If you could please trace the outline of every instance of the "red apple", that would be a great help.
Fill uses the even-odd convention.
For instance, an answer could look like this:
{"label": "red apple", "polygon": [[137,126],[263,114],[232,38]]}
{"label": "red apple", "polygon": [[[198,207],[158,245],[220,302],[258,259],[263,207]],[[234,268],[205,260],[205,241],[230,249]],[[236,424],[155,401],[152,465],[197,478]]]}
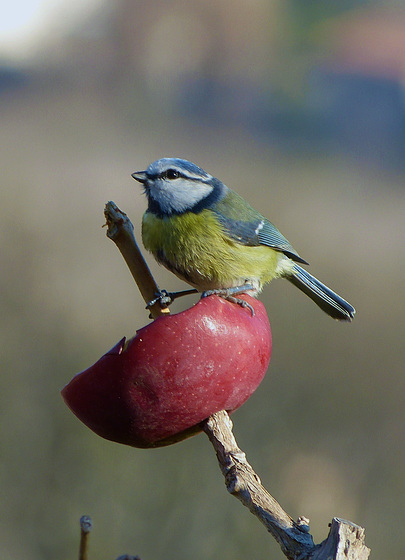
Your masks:
{"label": "red apple", "polygon": [[185,312],[162,316],[137,332],[136,336],[128,341],[124,338],[91,367],[75,376],[61,392],[64,400],[78,418],[99,435],[110,440],[138,447],[156,447],[176,442],[200,431],[202,422],[213,413],[223,409],[230,412],[240,407],[257,388],[267,369],[271,352],[271,333],[268,319],[263,303],[244,294],[244,299],[255,309],[255,315],[249,309],[215,296],[206,297]]}

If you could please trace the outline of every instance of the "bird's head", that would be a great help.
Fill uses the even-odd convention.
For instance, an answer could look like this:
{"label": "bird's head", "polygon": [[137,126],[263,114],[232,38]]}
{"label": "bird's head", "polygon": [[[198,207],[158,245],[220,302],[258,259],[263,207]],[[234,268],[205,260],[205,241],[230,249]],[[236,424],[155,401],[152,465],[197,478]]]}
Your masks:
{"label": "bird's head", "polygon": [[183,159],[175,158],[162,158],[150,164],[146,171],[136,172],[131,175],[134,179],[143,184],[148,201],[148,210],[162,217],[169,216],[173,214],[182,214],[189,211],[198,213],[224,197],[226,193],[226,187],[218,180],[193,163]]}

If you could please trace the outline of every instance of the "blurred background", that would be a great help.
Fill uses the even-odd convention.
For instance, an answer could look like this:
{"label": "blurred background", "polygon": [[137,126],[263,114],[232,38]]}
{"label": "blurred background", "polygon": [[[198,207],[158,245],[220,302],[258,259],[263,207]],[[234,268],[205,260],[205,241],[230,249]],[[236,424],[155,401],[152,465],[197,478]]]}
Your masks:
{"label": "blurred background", "polygon": [[[3,560],[26,557],[35,560],[76,558],[81,514],[92,515],[91,557],[109,559],[127,552],[147,560],[170,558],[283,558],[282,553],[257,520],[226,492],[213,450],[204,434],[163,450],[139,450],[104,441],[82,425],[65,406],[58,392],[75,373],[90,366],[123,336],[130,336],[148,321],[144,304],[115,245],[105,237],[103,207],[111,199],[130,215],[138,235],[146,200],[129,174],[166,155],[190,159],[239,192],[271,219],[311,265],[310,271],[355,305],[358,314],[352,325],[334,322],[287,282],[276,281],[262,293],[273,330],[273,354],[268,374],[256,394],[233,416],[235,437],[270,492],[293,517],[307,516],[317,543],[326,538],[331,517],[340,516],[364,526],[373,558],[398,559],[405,549],[402,515],[404,504],[404,429],[405,131],[405,12],[402,2],[346,0],[338,2],[305,0],[150,0],[74,0],[16,0],[3,9],[0,25],[1,267],[0,417],[1,451],[0,549]],[[148,259],[159,285],[171,291],[185,285]],[[174,311],[191,304],[191,299],[175,303]]]}

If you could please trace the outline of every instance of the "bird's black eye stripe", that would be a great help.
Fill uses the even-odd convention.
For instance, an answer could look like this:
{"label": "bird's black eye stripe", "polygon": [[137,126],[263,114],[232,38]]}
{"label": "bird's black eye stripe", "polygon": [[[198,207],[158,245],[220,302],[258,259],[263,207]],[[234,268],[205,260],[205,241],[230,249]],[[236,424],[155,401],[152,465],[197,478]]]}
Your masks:
{"label": "bird's black eye stripe", "polygon": [[173,180],[180,177],[180,172],[175,169],[168,169],[168,170],[162,173],[162,178],[166,178],[170,180]]}

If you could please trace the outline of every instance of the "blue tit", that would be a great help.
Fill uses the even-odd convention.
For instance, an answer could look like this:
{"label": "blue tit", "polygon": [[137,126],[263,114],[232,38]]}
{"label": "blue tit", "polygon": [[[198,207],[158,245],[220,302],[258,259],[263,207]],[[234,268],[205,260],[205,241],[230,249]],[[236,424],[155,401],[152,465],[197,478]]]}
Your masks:
{"label": "blue tit", "polygon": [[152,253],[156,260],[183,280],[205,295],[217,293],[228,297],[245,291],[257,296],[265,284],[276,278],[286,278],[308,296],[324,311],[335,319],[351,321],[356,310],[346,301],[319,281],[300,266],[308,264],[296,251],[274,225],[253,208],[240,196],[220,181],[193,163],[179,158],[163,158],[154,162],[144,171],[132,173],[132,177],[142,184],[149,204],[142,221],[142,237],[145,248]]}

